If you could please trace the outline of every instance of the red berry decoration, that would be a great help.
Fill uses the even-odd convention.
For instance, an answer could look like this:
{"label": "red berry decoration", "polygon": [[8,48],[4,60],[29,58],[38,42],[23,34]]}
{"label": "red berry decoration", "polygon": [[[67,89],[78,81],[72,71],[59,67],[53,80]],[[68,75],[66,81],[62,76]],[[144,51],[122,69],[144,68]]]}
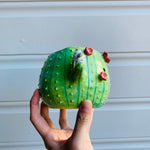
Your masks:
{"label": "red berry decoration", "polygon": [[105,72],[101,72],[99,76],[100,80],[105,80],[106,82],[107,78],[107,73]]}
{"label": "red berry decoration", "polygon": [[93,49],[89,47],[86,47],[84,52],[85,52],[86,55],[92,55],[93,53]]}
{"label": "red berry decoration", "polygon": [[106,57],[104,58],[108,57],[108,52],[105,51],[103,54],[103,57]]}
{"label": "red berry decoration", "polygon": [[108,52],[104,52],[103,55],[103,57],[106,63],[109,63],[110,62],[110,58],[108,56]]}

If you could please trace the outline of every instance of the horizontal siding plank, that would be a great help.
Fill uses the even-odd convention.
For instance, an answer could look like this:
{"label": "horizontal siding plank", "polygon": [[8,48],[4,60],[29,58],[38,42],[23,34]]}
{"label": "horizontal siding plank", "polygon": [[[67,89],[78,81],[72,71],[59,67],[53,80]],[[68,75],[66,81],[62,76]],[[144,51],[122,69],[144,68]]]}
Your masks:
{"label": "horizontal siding plank", "polygon": [[135,138],[122,138],[116,139],[118,138],[114,139],[94,139],[92,142],[94,146],[94,150],[149,150],[150,148],[150,138],[148,137],[138,138],[139,137]]}
{"label": "horizontal siding plank", "polygon": [[[120,98],[116,99],[117,98],[113,99],[109,99],[107,100],[105,105],[104,106],[97,109],[95,110],[98,111],[118,111],[127,110],[125,111],[132,110],[137,110],[135,111],[142,110],[149,110],[150,108],[150,98]],[[29,111],[29,106],[30,100],[25,100],[27,101],[1,101],[0,104],[0,114],[21,114],[28,114],[30,110]],[[57,113],[58,111],[58,109],[51,109],[50,107],[49,112],[52,113]],[[78,111],[76,109],[68,109],[68,112]]]}
{"label": "horizontal siding plank", "polygon": [[150,43],[149,42],[150,37],[149,33],[150,19],[150,15],[146,16],[97,16],[73,17],[57,17],[25,18],[0,18],[0,24],[1,28],[0,29],[1,34],[0,39],[1,43],[0,52],[1,55],[8,54],[27,54],[44,53],[48,53],[70,46],[89,46],[101,51],[118,52],[140,52],[144,51],[149,52]]}
{"label": "horizontal siding plank", "polygon": [[150,19],[150,2],[105,2],[56,2],[42,3],[2,3],[0,6],[0,27],[1,25],[0,32],[1,32],[0,39],[1,43],[0,52],[1,55],[10,54],[24,54],[47,53],[69,46],[86,46],[95,47],[95,49],[101,49],[102,51],[106,50],[112,52],[139,52],[145,51],[149,52],[150,43],[149,42],[150,37],[149,33]]}
{"label": "horizontal siding plank", "polygon": [[17,101],[26,100],[30,99],[31,96],[35,88],[36,89],[38,87],[38,83],[39,69],[12,69],[14,70],[8,69],[0,70],[0,72],[1,84],[4,85],[0,87],[1,95],[0,101]]}
{"label": "horizontal siding plank", "polygon": [[32,141],[28,142],[22,142],[10,143],[12,142],[6,143],[0,143],[0,149],[5,150],[28,150],[26,149],[31,150],[45,150],[45,148],[43,142],[42,141],[30,142]]}
{"label": "horizontal siding plank", "polygon": [[150,97],[149,87],[150,83],[149,78],[150,70],[150,66],[133,66],[135,67],[130,66],[126,67],[121,67],[121,66],[119,67],[112,67],[110,68],[111,82],[111,86],[110,97],[116,98],[119,97]]}
{"label": "horizontal siding plank", "polygon": [[[150,71],[150,55],[149,53],[141,54],[142,55],[136,53],[128,54],[124,53],[126,54],[112,54],[109,56],[113,59],[109,66],[108,64],[110,74],[111,82],[111,88],[109,96],[111,98],[139,98],[137,97],[143,98],[141,97],[146,98],[150,97],[149,87],[150,83],[149,77]],[[1,84],[4,86],[0,86],[1,95],[0,100],[1,101],[20,101],[29,100],[34,90],[34,89],[38,88],[38,84],[40,72],[45,59],[47,58],[47,55],[45,55],[39,56],[41,55],[33,56],[24,55],[22,56],[1,56],[0,58],[2,58],[0,62],[0,74]]]}
{"label": "horizontal siding plank", "polygon": [[[95,109],[94,114],[93,120],[91,128],[90,135],[92,139],[105,139],[128,138],[145,137],[149,137],[150,133],[150,122],[149,117],[150,109],[144,110],[106,110],[104,111],[99,109]],[[0,113],[1,124],[0,133],[4,136],[0,136],[0,143],[17,142],[29,142],[40,141],[41,139],[38,134],[33,127],[30,122],[28,113],[14,113],[10,114],[6,113],[2,113],[1,115]],[[76,111],[69,111],[68,116],[69,124],[70,122],[71,126],[72,128],[76,119]],[[59,127],[58,124],[58,111],[56,112],[50,112],[50,115],[56,126]]]}
{"label": "horizontal siding plank", "polygon": [[[144,150],[149,150],[150,148],[150,138],[146,137],[142,138],[128,138],[110,139],[92,139],[92,143],[94,147],[94,150]],[[0,143],[0,148],[4,150],[20,150],[20,149],[24,150],[28,149],[29,150],[45,150],[44,146],[42,141],[31,142],[31,141],[29,142],[22,142],[10,143],[12,142],[6,143]]]}

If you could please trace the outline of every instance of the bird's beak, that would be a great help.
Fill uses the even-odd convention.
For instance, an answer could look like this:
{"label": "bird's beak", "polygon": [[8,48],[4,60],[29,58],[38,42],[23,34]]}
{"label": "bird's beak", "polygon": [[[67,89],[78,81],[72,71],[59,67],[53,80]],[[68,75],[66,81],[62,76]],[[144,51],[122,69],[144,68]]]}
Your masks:
{"label": "bird's beak", "polygon": [[99,79],[101,80],[105,80],[106,82],[107,78],[107,73],[102,71],[99,75]]}

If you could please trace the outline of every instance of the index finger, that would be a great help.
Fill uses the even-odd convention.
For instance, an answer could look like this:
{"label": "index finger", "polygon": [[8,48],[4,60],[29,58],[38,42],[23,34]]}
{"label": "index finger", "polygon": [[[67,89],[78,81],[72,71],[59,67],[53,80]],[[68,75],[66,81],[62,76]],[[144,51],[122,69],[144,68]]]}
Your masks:
{"label": "index finger", "polygon": [[30,119],[32,123],[37,130],[43,138],[50,129],[49,125],[47,123],[43,117],[41,116],[40,111],[39,103],[40,99],[39,91],[40,90],[36,89],[31,99],[30,104]]}

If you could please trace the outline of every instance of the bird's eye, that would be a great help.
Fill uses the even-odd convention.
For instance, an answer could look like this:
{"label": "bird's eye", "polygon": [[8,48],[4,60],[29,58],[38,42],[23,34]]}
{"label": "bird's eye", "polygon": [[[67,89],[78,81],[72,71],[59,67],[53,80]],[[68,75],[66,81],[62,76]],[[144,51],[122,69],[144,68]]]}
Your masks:
{"label": "bird's eye", "polygon": [[104,67],[103,69],[104,73],[106,71]]}
{"label": "bird's eye", "polygon": [[77,56],[77,58],[81,57],[81,56],[80,52]]}

